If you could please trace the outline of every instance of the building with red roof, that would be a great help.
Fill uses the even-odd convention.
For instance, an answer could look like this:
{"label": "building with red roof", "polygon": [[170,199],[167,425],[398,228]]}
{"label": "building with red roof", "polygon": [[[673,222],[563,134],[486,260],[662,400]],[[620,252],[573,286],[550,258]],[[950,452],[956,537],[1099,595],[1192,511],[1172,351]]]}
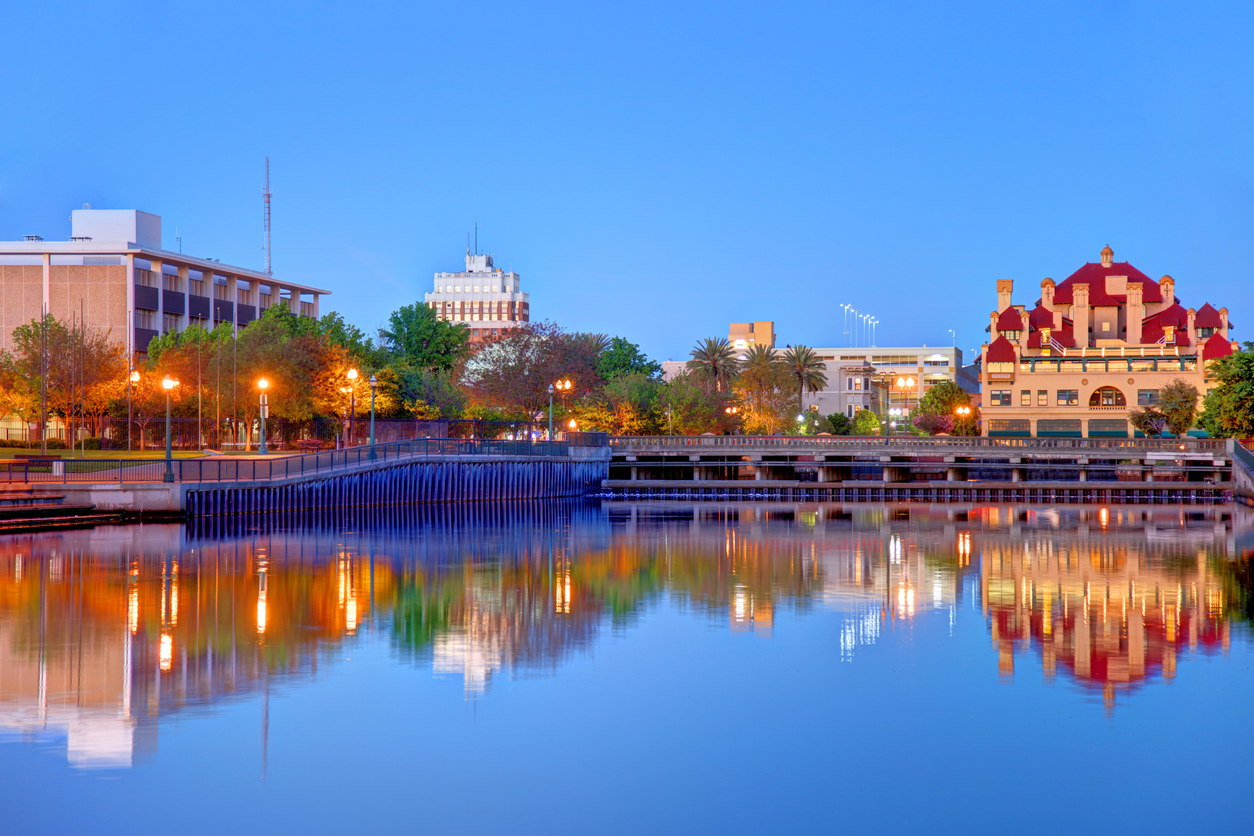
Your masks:
{"label": "building with red roof", "polygon": [[1160,387],[1178,377],[1193,383],[1202,395],[1214,385],[1206,373],[1207,364],[1234,351],[1227,309],[1205,304],[1198,309],[1185,308],[1175,296],[1175,282],[1170,275],[1155,281],[1128,262],[1116,262],[1111,247],[1103,248],[1098,263],[1086,263],[1059,284],[1047,277],[1040,283],[1041,297],[1031,306],[1013,304],[1013,280],[997,280],[997,308],[989,315],[989,342],[982,348],[981,383],[984,393],[984,433],[991,435],[1015,435],[1125,437],[1136,433],[1127,420],[1132,409],[1156,406]]}

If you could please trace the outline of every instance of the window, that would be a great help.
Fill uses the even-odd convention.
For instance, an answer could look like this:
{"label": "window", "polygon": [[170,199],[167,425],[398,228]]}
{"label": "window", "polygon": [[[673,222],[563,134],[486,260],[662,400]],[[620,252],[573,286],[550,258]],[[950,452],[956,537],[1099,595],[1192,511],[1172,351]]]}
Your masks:
{"label": "window", "polygon": [[178,333],[179,316],[174,314],[167,314],[169,313],[163,315],[163,324],[165,333]]}
{"label": "window", "polygon": [[854,407],[850,404],[847,408],[847,417],[851,418],[853,417]]}
{"label": "window", "polygon": [[1084,373],[1084,365],[1082,360],[1061,360],[1060,363],[1061,372],[1066,373]]}
{"label": "window", "polygon": [[847,391],[853,391],[853,378],[847,378]]}
{"label": "window", "polygon": [[1032,406],[1032,392],[1029,390],[1021,390],[1020,405],[1026,407]]}
{"label": "window", "polygon": [[480,286],[477,285],[473,287],[474,292],[478,293],[479,291],[480,293]]}
{"label": "window", "polygon": [[1037,406],[1044,407],[1048,406],[1048,390],[1038,390],[1037,395]]}
{"label": "window", "polygon": [[[1021,331],[1008,331],[1001,331],[1000,335],[1005,337],[1009,342],[1019,342],[1021,337]],[[932,361],[927,361],[928,366],[929,365],[937,364]]]}
{"label": "window", "polygon": [[1159,390],[1155,389],[1139,389],[1137,395],[1137,400],[1138,406],[1156,406],[1159,401]]}
{"label": "window", "polygon": [[[1205,328],[1197,328],[1197,336],[1199,340],[1203,340],[1213,336],[1217,329],[1210,327]],[[1173,342],[1170,338],[1167,342]]]}
{"label": "window", "polygon": [[991,378],[996,379],[1013,379],[1015,363],[1011,362],[990,362],[988,365],[988,372]]}
{"label": "window", "polygon": [[1010,390],[998,390],[991,393],[991,406],[1012,406]]}
{"label": "window", "polygon": [[1101,322],[1101,330],[1104,332],[1109,332],[1111,329],[1111,324],[1109,321]]}
{"label": "window", "polygon": [[1089,404],[1090,408],[1097,407],[1121,407],[1126,406],[1126,402],[1123,393],[1112,387],[1102,387],[1091,394]]}
{"label": "window", "polygon": [[854,391],[863,391],[863,378],[854,378]]}
{"label": "window", "polygon": [[436,292],[440,292],[441,294],[444,290],[444,288],[442,285],[436,287]]}
{"label": "window", "polygon": [[1069,406],[1078,405],[1079,401],[1078,390],[1061,390],[1057,390],[1056,403],[1059,406]]}
{"label": "window", "polygon": [[134,311],[133,318],[134,326],[140,329],[153,330],[154,322],[154,313],[151,311],[138,309]]}

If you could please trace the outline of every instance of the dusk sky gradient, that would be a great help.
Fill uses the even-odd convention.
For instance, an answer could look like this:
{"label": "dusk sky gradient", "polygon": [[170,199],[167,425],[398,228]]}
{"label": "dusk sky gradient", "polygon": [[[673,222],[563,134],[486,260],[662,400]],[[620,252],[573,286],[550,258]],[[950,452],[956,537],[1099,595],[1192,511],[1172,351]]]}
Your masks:
{"label": "dusk sky gradient", "polygon": [[0,140],[0,239],[69,237],[69,211],[82,206],[140,209],[163,216],[165,247],[242,266],[262,268],[261,193],[264,157],[272,158],[275,276],[332,290],[322,304],[372,333],[391,311],[431,290],[433,272],[461,269],[467,234],[478,221],[480,247],[522,275],[534,316],[576,330],[626,336],[656,359],[685,359],[696,339],[726,334],[729,321],[774,319],[780,343],[841,346],[843,302],[879,316],[879,345],[947,345],[952,327],[969,361],[996,302],[995,279],[1015,279],[1017,303],[1035,302],[1042,277],[1063,280],[1106,245],[1154,279],[1171,273],[1185,306],[1228,306],[1238,339],[1254,339],[1254,148],[1251,144],[1254,12],[1248,4],[1077,3],[1040,5],[726,3],[538,4],[114,3],[35,3],[11,12],[0,67],[7,105]]}

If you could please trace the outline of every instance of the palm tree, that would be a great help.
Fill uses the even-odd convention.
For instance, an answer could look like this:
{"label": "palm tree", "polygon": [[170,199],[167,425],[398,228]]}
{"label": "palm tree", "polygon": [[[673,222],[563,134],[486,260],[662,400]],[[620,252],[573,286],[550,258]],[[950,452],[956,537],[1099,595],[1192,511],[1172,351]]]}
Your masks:
{"label": "palm tree", "polygon": [[742,365],[742,371],[768,372],[780,368],[781,361],[772,348],[768,346],[755,344],[747,350]]}
{"label": "palm tree", "polygon": [[799,403],[803,401],[806,392],[814,393],[826,387],[827,379],[823,371],[825,365],[819,356],[809,347],[801,345],[785,350],[783,357],[783,361],[796,381],[799,388]]}
{"label": "palm tree", "polygon": [[718,391],[722,392],[724,384],[728,383],[739,372],[740,364],[730,343],[725,338],[707,338],[695,346],[691,353],[691,358],[686,365],[688,370],[715,381]]}
{"label": "palm tree", "polygon": [[593,356],[598,356],[608,348],[612,342],[612,338],[605,334],[599,333],[579,333],[573,336],[575,340],[588,349]]}

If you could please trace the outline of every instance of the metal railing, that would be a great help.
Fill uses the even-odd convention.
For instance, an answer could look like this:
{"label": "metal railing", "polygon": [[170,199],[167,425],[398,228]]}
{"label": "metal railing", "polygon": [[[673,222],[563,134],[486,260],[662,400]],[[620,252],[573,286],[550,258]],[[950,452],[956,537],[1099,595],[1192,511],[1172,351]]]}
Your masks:
{"label": "metal railing", "polygon": [[1166,439],[1108,438],[972,437],[930,437],[908,436],[895,437],[815,436],[622,436],[609,438],[610,447],[616,450],[636,450],[666,448],[702,448],[865,449],[933,450],[939,452],[954,450],[1151,450],[1205,452],[1221,452],[1226,450],[1226,440],[1189,438]]}
{"label": "metal railing", "polygon": [[[429,457],[454,458],[469,456],[523,456],[541,458],[568,456],[570,444],[563,442],[538,442],[479,439],[418,439],[276,458],[240,458],[225,456],[172,460],[174,481],[186,483],[250,481],[269,481],[324,474],[365,464]],[[64,484],[79,483],[129,483],[162,481],[166,470],[166,459],[141,460],[73,459],[0,460],[0,481]]]}

